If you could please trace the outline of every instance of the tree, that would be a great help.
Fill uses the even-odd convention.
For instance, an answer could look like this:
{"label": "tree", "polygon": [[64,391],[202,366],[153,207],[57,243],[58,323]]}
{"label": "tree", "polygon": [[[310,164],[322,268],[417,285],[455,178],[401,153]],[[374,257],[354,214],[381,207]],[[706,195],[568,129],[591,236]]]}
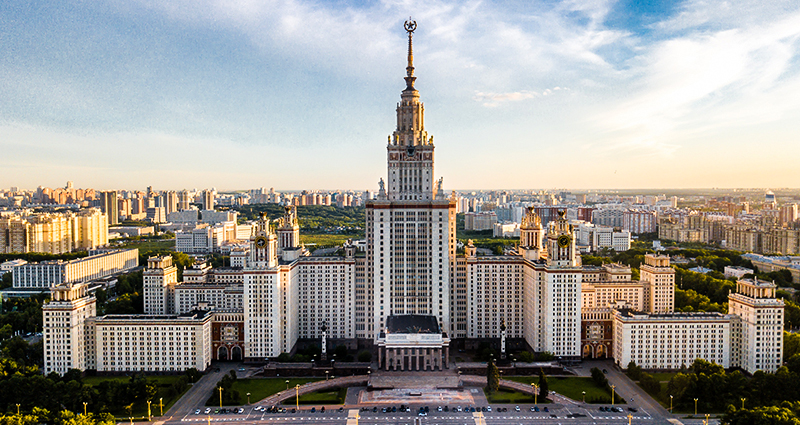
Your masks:
{"label": "tree", "polygon": [[538,376],[539,382],[538,381],[539,389],[539,395],[546,399],[548,397],[549,393],[549,388],[546,375],[545,376],[544,372],[542,368],[540,368],[539,377]]}
{"label": "tree", "polygon": [[372,353],[368,350],[362,350],[358,355],[358,361],[361,362],[370,362],[372,358]]}
{"label": "tree", "polygon": [[608,385],[608,381],[603,372],[598,368],[594,366],[591,370],[591,376],[596,386],[602,388],[606,388]]}
{"label": "tree", "polygon": [[658,396],[661,390],[661,386],[659,381],[654,377],[648,373],[642,372],[640,378],[640,386],[644,389],[649,393],[653,395]]}
{"label": "tree", "polygon": [[185,371],[186,376],[189,378],[190,382],[194,383],[201,378],[203,374],[198,369],[193,367],[194,368],[190,368]]}
{"label": "tree", "polygon": [[628,377],[632,380],[637,381],[640,379],[642,372],[642,368],[635,363],[635,361],[631,360],[627,367],[626,373]]}
{"label": "tree", "polygon": [[490,359],[487,365],[487,384],[486,391],[489,393],[493,393],[497,391],[499,387],[499,370],[492,360]]}

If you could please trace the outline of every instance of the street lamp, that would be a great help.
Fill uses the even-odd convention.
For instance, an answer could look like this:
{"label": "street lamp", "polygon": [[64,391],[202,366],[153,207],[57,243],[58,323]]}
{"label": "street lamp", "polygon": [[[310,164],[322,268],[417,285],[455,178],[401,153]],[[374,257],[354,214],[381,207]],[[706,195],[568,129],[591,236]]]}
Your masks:
{"label": "street lamp", "polygon": [[[88,415],[87,414],[87,402],[83,402],[84,412],[84,416]],[[17,404],[17,407],[19,407],[19,404]],[[18,413],[19,415],[19,410]]]}
{"label": "street lamp", "polygon": [[151,400],[147,400],[148,410],[148,421],[151,421]]}
{"label": "street lamp", "polygon": [[249,406],[250,402],[250,397],[251,393],[248,392],[247,395],[247,401],[248,399],[247,403]]}
{"label": "street lamp", "polygon": [[163,416],[163,397],[159,399],[160,409],[160,416]]}
{"label": "street lamp", "polygon": [[614,401],[615,389],[615,385],[611,385],[612,393],[612,398],[611,405],[614,406]]}
{"label": "street lamp", "polygon": [[694,414],[696,417],[697,413],[697,406],[698,398],[694,398],[695,406],[695,410]]}
{"label": "street lamp", "polygon": [[208,425],[210,425],[210,415],[207,416],[207,421]]}
{"label": "street lamp", "polygon": [[741,399],[742,405],[742,409],[744,409],[744,403],[746,399],[747,398],[742,397]]}
{"label": "street lamp", "polygon": [[582,400],[584,404],[585,402],[585,398],[586,392],[584,391],[582,391],[582,395],[583,399]]}
{"label": "street lamp", "polygon": [[18,403],[16,403],[17,410],[17,414],[19,417],[20,413],[20,404]]}
{"label": "street lamp", "polygon": [[221,386],[218,388],[219,392],[220,408],[221,410],[222,408],[222,394],[223,388]]}
{"label": "street lamp", "polygon": [[288,390],[289,386],[289,380],[287,380],[285,381],[286,385],[286,389]]}
{"label": "street lamp", "polygon": [[538,385],[535,383],[531,383],[532,388],[535,400],[535,404],[538,404]]}
{"label": "street lamp", "polygon": [[296,409],[299,413],[299,384],[296,384]]}
{"label": "street lamp", "polygon": [[668,396],[670,397],[670,413],[674,412],[673,411],[673,395]]}
{"label": "street lamp", "polygon": [[329,376],[329,371],[326,370],[325,372],[326,374],[326,381],[328,380]]}

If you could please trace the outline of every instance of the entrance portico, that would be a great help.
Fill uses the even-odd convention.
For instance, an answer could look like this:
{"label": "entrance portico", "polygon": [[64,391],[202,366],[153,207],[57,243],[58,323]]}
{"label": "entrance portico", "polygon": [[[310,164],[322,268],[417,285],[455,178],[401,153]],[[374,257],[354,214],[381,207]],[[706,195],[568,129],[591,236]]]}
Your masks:
{"label": "entrance portico", "polygon": [[440,329],[436,317],[419,315],[398,315],[388,317],[385,331],[380,334],[377,342],[379,367],[386,370],[414,371],[443,370],[449,367],[448,361],[449,355],[449,339]]}

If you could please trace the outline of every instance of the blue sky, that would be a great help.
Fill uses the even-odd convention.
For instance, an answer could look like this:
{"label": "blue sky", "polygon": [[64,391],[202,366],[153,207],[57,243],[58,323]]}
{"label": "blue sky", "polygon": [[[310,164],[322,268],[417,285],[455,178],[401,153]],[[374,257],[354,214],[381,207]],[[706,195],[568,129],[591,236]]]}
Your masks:
{"label": "blue sky", "polygon": [[795,1],[496,1],[342,1],[168,0],[26,1],[6,0],[0,4],[0,187],[60,186],[72,179],[77,187],[175,189],[213,187],[223,190],[269,187],[280,189],[374,189],[385,172],[385,140],[394,129],[396,103],[404,86],[406,37],[401,24],[411,15],[418,23],[415,39],[416,85],[426,106],[426,126],[437,146],[436,174],[444,177],[445,189],[527,188],[800,187],[797,160],[800,156],[800,5]]}

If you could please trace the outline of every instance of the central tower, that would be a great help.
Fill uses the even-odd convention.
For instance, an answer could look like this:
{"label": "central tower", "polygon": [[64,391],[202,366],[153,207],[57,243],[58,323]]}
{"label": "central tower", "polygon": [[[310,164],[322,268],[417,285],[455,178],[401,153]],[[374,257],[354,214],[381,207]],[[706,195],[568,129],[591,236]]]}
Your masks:
{"label": "central tower", "polygon": [[424,315],[436,317],[442,330],[450,332],[450,285],[455,263],[455,231],[456,201],[443,195],[441,179],[435,183],[433,171],[433,140],[424,129],[424,109],[414,84],[416,79],[414,75],[412,37],[417,24],[410,20],[405,22],[405,29],[408,35],[408,58],[405,81],[406,85],[396,109],[397,119],[396,129],[389,137],[387,148],[387,185],[382,178],[377,199],[366,202],[366,226],[367,252],[365,275],[366,290],[370,292],[373,312],[368,317],[364,333],[377,340],[379,333],[385,329],[387,317],[391,315]]}
{"label": "central tower", "polygon": [[393,201],[402,200],[433,200],[436,194],[436,189],[433,184],[433,171],[434,151],[433,138],[428,136],[424,126],[424,106],[420,101],[419,93],[414,86],[416,78],[414,74],[412,36],[417,24],[410,20],[405,22],[405,28],[408,34],[408,60],[406,82],[406,86],[401,95],[401,102],[397,105],[396,112],[397,118],[396,129],[389,138],[387,148],[388,176],[388,199]]}

